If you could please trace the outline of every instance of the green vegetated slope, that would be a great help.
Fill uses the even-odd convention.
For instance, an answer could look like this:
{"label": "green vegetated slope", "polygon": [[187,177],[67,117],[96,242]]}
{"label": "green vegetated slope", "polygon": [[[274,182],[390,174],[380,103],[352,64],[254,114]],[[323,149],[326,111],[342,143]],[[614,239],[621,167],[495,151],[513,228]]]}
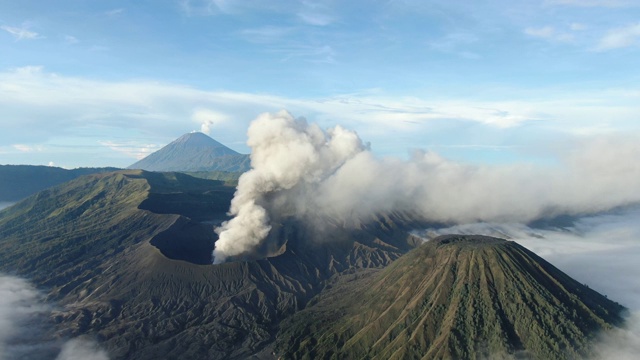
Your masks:
{"label": "green vegetated slope", "polygon": [[18,201],[47,188],[69,181],[80,176],[96,173],[111,172],[117,170],[116,168],[81,168],[69,170],[57,167],[45,166],[19,165],[0,165],[0,201],[13,202]]}
{"label": "green vegetated slope", "polygon": [[528,358],[543,359],[581,359],[590,354],[589,345],[599,331],[608,329],[622,322],[623,307],[572,279],[539,257],[516,243],[489,237],[452,235],[437,238],[403,256],[384,270],[345,277],[330,290],[313,300],[313,305],[296,314],[282,325],[283,332],[278,339],[278,351],[284,359],[488,359]]}
{"label": "green vegetated slope", "polygon": [[336,229],[328,232],[329,245],[310,240],[309,230],[295,221],[286,221],[274,225],[273,237],[282,245],[278,256],[256,261],[240,261],[218,265],[209,264],[216,237],[213,225],[224,219],[235,189],[219,181],[201,179],[178,173],[153,173],[135,170],[85,176],[35,195],[0,213],[0,270],[26,277],[48,293],[48,297],[61,305],[52,318],[56,324],[55,336],[69,337],[87,334],[97,338],[113,359],[243,359],[266,350],[273,341],[280,321],[302,307],[322,289],[326,280],[354,269],[384,267],[413,247],[412,237],[387,217],[355,230]]}

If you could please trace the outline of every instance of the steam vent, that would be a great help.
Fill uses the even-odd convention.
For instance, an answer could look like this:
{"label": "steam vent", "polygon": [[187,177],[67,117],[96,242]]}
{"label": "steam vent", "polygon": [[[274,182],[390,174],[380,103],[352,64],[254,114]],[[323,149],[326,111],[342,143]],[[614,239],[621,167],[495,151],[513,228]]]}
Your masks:
{"label": "steam vent", "polygon": [[590,355],[591,346],[598,332],[620,325],[625,308],[574,280],[535,254],[514,242],[485,236],[447,235],[432,240],[408,253],[382,271],[370,276],[364,275],[338,284],[324,294],[311,306],[296,315],[281,328],[286,329],[278,344],[284,358],[395,359],[580,359]]}

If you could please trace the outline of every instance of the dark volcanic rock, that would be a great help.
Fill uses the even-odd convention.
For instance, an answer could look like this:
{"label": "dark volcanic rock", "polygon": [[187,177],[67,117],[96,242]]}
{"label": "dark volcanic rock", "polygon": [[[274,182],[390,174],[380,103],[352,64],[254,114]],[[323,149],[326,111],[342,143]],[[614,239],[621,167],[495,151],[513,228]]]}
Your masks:
{"label": "dark volcanic rock", "polygon": [[531,252],[514,242],[483,236],[448,235],[436,238],[405,255],[382,271],[363,273],[359,277],[345,278],[313,301],[313,305],[295,315],[282,325],[283,332],[278,338],[278,352],[285,358],[388,359],[479,359],[492,358],[580,359],[590,354],[589,345],[599,331],[621,324],[624,308],[574,280]]}

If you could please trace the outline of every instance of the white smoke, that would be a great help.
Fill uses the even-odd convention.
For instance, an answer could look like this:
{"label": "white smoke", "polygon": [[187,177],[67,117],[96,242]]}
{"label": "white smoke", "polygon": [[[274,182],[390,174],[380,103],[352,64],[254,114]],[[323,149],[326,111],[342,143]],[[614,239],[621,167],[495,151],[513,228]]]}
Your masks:
{"label": "white smoke", "polygon": [[215,263],[222,263],[230,256],[239,255],[252,249],[264,239],[271,229],[267,209],[277,206],[279,211],[289,211],[292,215],[301,209],[297,196],[305,196],[319,187],[332,174],[357,154],[365,151],[365,147],[356,134],[339,126],[325,132],[315,124],[309,124],[303,119],[294,119],[290,113],[283,111],[276,114],[263,114],[252,123],[248,131],[248,144],[252,149],[251,157],[252,169],[241,176],[235,196],[232,202],[230,212],[235,218],[225,223],[217,230],[220,236],[213,254]]}
{"label": "white smoke", "polygon": [[409,162],[394,158],[379,159],[372,154],[354,132],[338,127],[323,131],[316,125],[307,123],[284,111],[275,114],[263,114],[250,125],[248,132],[248,144],[252,149],[252,170],[242,175],[230,212],[235,217],[217,230],[220,236],[213,254],[215,263],[224,262],[228,257],[250,252],[260,245],[270,230],[270,221],[273,217],[286,215],[301,218],[330,217],[347,223],[364,220],[374,214],[402,210],[421,220],[460,224],[481,221],[526,222],[542,217],[564,214],[592,213],[640,201],[640,168],[634,160],[640,156],[640,140],[638,136],[592,139],[571,144],[570,151],[562,150],[558,165],[536,166],[529,164],[494,166],[478,166],[449,161],[432,152],[416,152]]}
{"label": "white smoke", "polygon": [[228,119],[227,115],[219,112],[204,108],[199,108],[193,111],[192,120],[200,124],[200,132],[205,133],[203,134],[211,135],[211,131],[214,125],[219,125],[227,121]]}

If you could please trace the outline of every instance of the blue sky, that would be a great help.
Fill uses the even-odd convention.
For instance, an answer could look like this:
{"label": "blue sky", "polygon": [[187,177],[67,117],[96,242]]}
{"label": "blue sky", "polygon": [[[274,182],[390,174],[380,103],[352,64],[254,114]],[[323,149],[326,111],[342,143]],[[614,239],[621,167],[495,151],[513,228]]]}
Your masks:
{"label": "blue sky", "polygon": [[0,164],[52,164],[65,167],[92,166],[126,166],[188,131],[201,130],[238,151],[246,152],[246,126],[260,113],[285,109],[327,128],[339,124],[357,131],[378,155],[406,156],[414,149],[432,150],[452,159],[481,163],[553,162],[558,148],[597,137],[636,136],[640,133],[640,2],[629,0],[443,1],[266,1],[196,0],[99,1],[64,0],[54,1],[0,1]]}

